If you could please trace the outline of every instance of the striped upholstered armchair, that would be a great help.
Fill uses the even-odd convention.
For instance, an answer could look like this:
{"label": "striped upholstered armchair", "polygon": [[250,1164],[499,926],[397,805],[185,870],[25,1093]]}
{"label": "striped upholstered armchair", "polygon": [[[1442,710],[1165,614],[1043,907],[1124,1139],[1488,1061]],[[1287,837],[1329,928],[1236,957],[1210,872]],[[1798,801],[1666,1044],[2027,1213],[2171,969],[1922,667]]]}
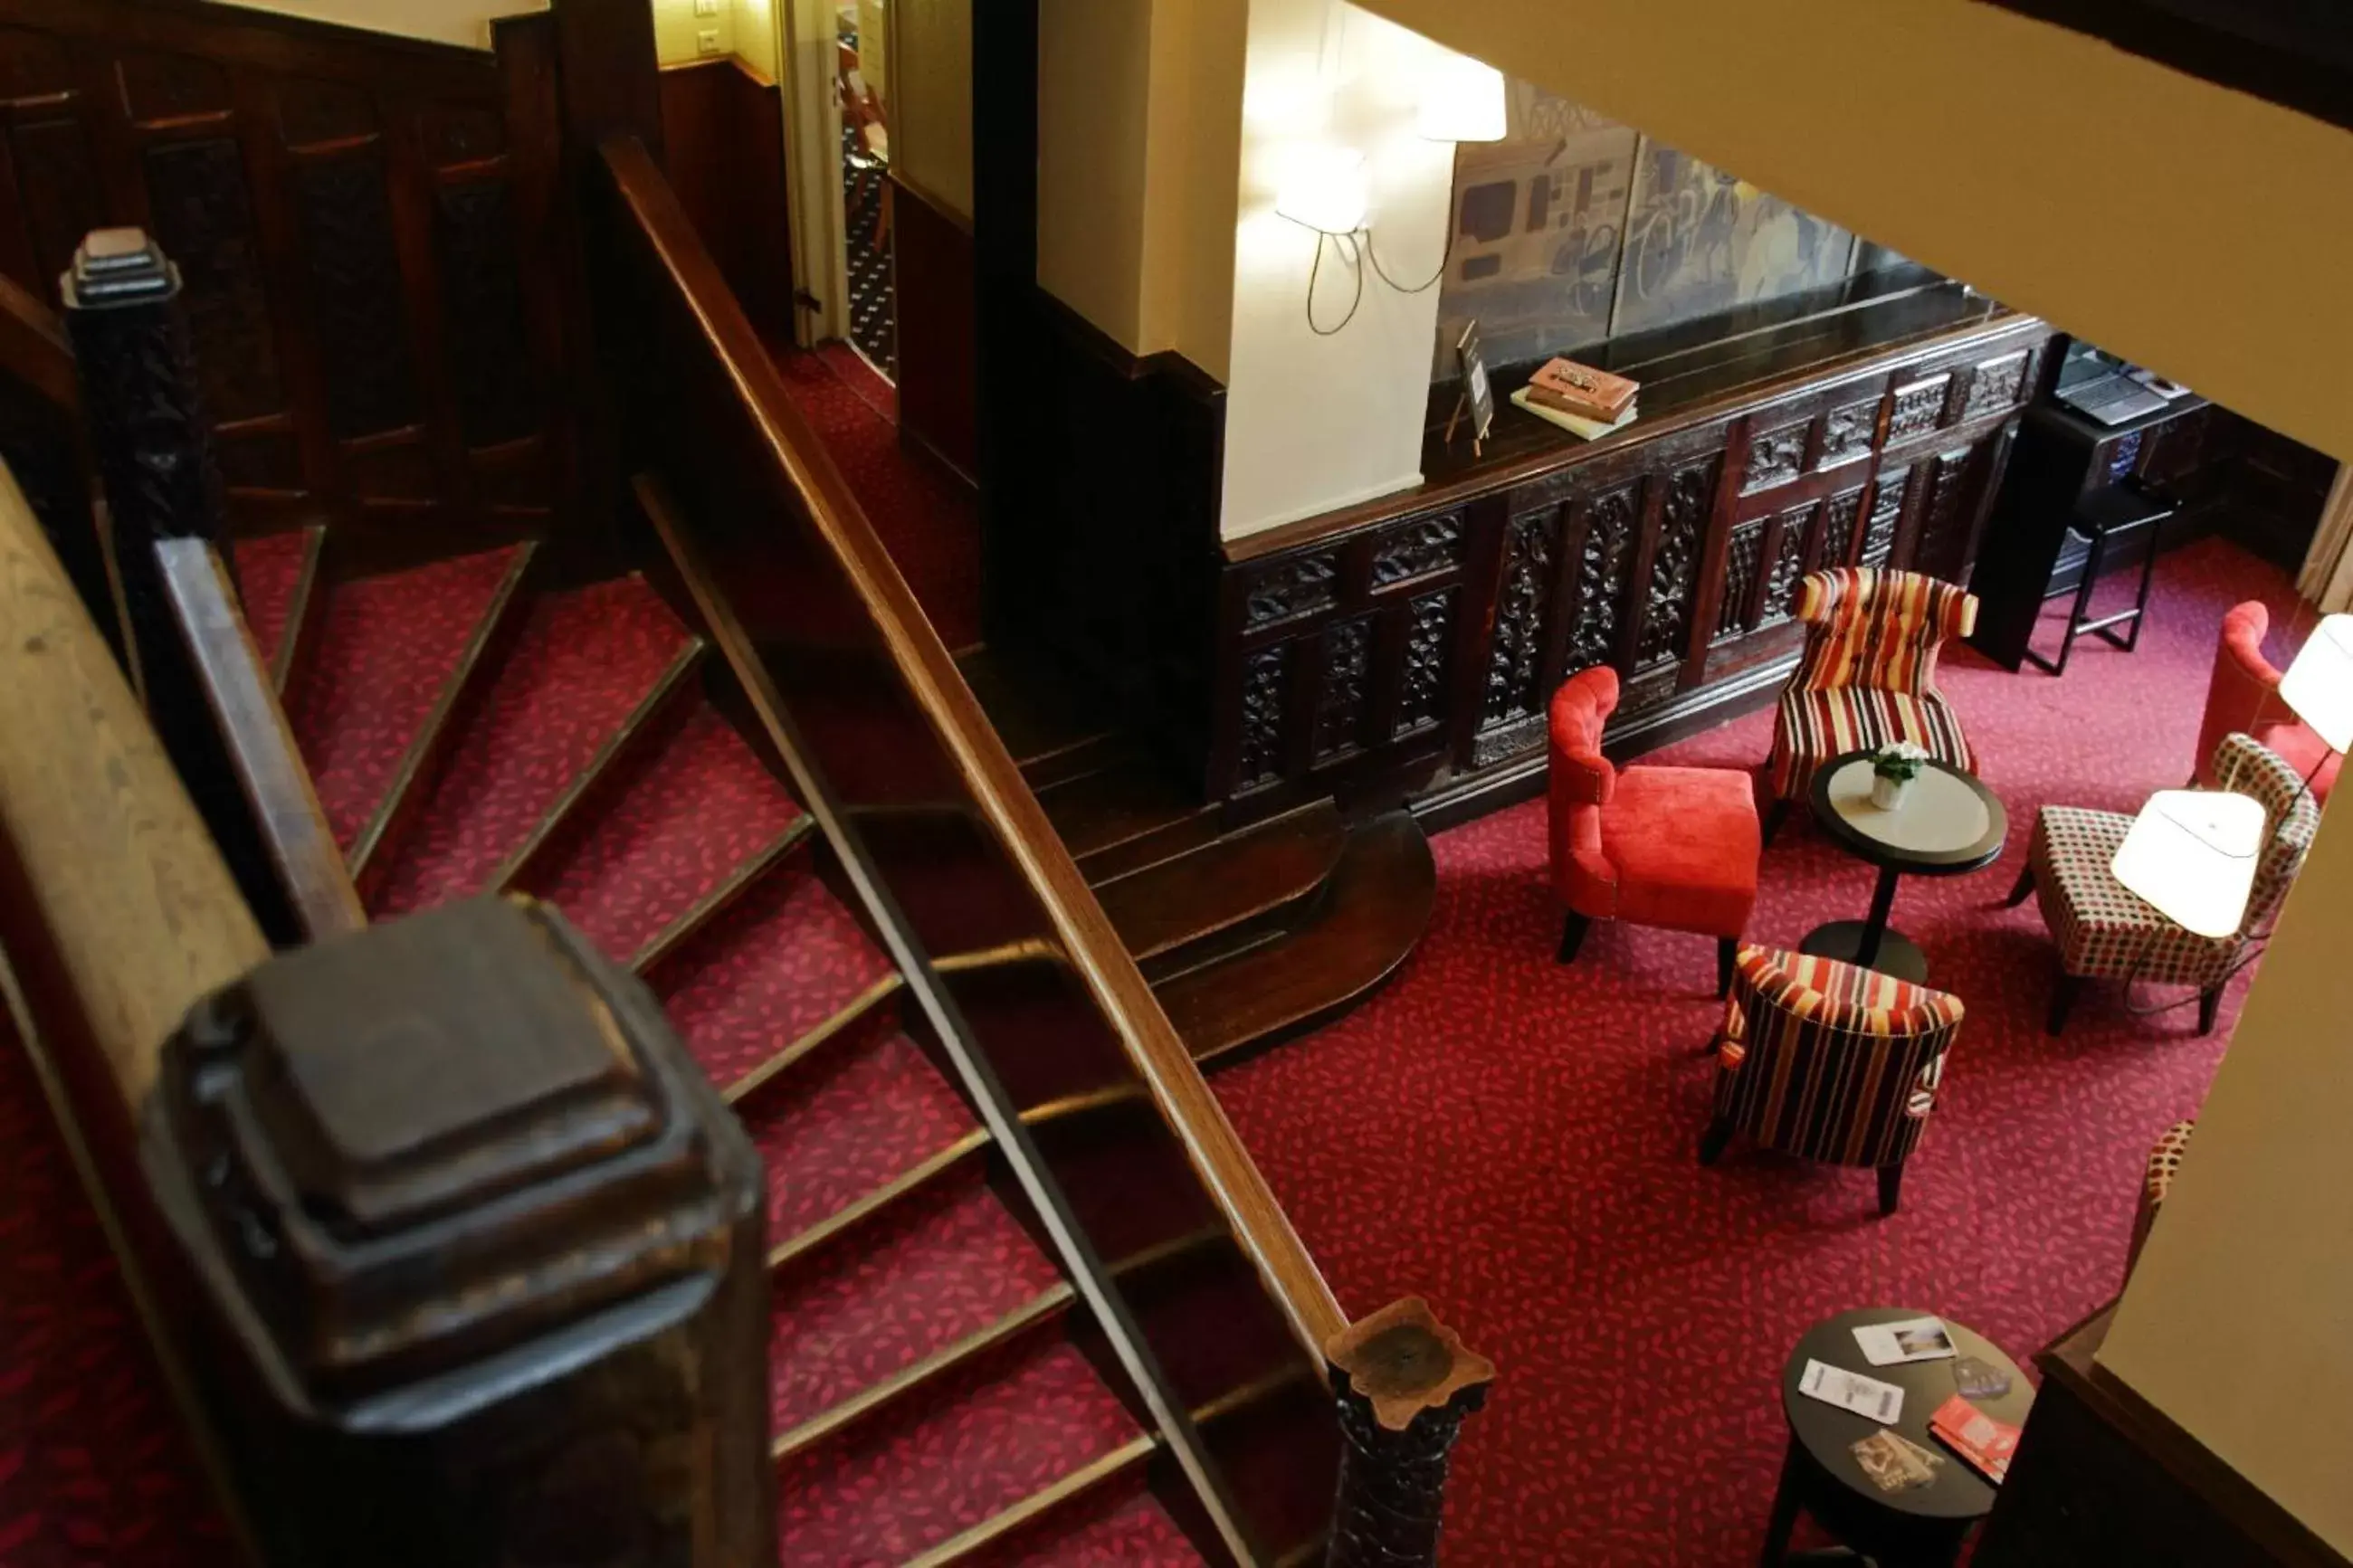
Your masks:
{"label": "striped upholstered armchair", "polygon": [[1936,659],[1947,637],[1966,637],[1973,627],[1978,601],[1960,588],[1926,575],[1857,566],[1817,572],[1804,578],[1798,616],[1808,628],[1804,654],[1778,701],[1772,750],[1767,766],[1767,792],[1773,802],[1762,833],[1768,844],[1793,804],[1805,799],[1816,769],[1841,753],[1908,739],[1938,759],[1974,773],[1976,759],[1957,717],[1936,685]]}
{"label": "striped upholstered armchair", "polygon": [[1715,1043],[1718,1069],[1713,1121],[1701,1143],[1700,1162],[1713,1165],[1736,1131],[1774,1151],[1828,1163],[1876,1169],[1882,1215],[1895,1212],[1904,1169],[1935,1106],[1947,1054],[1965,1012],[1959,998],[1841,961],[1746,945],[1737,955],[1732,992]]}
{"label": "striped upholstered armchair", "polygon": [[2027,862],[2008,902],[2014,906],[2032,893],[2057,946],[2058,970],[2046,1022],[2047,1033],[2060,1035],[2086,981],[2097,979],[2188,986],[2200,994],[2200,1032],[2211,1031],[2223,988],[2253,936],[2269,927],[2313,840],[2321,811],[2295,769],[2278,754],[2244,733],[2232,733],[2216,748],[2207,773],[2218,787],[2255,797],[2265,808],[2265,839],[2241,931],[2224,938],[2206,938],[2179,926],[2117,882],[2110,867],[2135,817],[2087,808],[2045,805],[2039,813]]}

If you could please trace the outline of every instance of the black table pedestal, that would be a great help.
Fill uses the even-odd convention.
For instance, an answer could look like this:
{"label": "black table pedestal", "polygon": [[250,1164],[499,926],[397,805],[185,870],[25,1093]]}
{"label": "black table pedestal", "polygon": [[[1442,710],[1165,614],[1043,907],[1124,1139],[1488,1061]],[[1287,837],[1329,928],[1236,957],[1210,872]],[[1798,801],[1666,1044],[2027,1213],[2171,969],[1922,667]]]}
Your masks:
{"label": "black table pedestal", "polygon": [[1899,873],[1894,867],[1882,867],[1879,873],[1869,913],[1865,921],[1833,921],[1813,929],[1800,943],[1799,952],[1808,955],[1835,959],[1883,973],[1901,980],[1925,984],[1928,971],[1923,951],[1901,933],[1889,931],[1887,925]]}

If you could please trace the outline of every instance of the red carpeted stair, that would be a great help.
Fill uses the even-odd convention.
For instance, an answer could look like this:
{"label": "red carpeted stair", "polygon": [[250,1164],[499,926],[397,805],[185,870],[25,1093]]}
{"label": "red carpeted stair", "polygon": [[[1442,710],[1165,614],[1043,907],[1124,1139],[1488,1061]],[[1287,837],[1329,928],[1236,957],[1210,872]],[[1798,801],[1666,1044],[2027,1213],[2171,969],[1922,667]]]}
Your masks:
{"label": "red carpeted stair", "polygon": [[[297,533],[242,545],[236,563],[264,658],[307,626],[284,698],[337,839],[367,861],[360,879],[373,917],[385,918],[495,888],[544,896],[653,988],[690,1050],[742,1115],[767,1168],[774,1297],[772,1387],[784,1563],[828,1565],[919,1563],[1179,1563],[1202,1560],[1144,1483],[1158,1442],[1077,1346],[1077,1294],[996,1184],[987,1134],[960,1089],[900,1023],[897,972],[829,882],[830,860],[812,821],[705,691],[721,675],[697,638],[640,578],[544,591],[528,544],[340,583],[320,575],[317,538]],[[0,1561],[17,1568],[90,1562],[205,1562],[211,1537],[186,1534],[202,1489],[168,1422],[99,1237],[80,1224],[54,1237],[0,1237],[0,1260],[31,1286],[16,1297],[0,1372]],[[10,1195],[56,1193],[67,1181],[19,1054],[0,1067],[0,1123],[20,1164]],[[97,1455],[98,1438],[127,1420],[142,1428],[138,1448]],[[0,1205],[0,1227],[58,1229],[56,1216]]]}

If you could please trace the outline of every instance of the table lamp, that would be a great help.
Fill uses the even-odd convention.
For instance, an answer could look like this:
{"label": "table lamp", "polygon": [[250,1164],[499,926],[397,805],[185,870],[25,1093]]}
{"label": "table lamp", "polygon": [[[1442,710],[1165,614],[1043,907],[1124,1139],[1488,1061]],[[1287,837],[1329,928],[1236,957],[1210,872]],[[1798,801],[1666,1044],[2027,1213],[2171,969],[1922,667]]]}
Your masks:
{"label": "table lamp", "polygon": [[2110,867],[2118,883],[2196,935],[2218,939],[2235,935],[2243,921],[2263,842],[2266,815],[2260,801],[2230,791],[2168,790],[2152,795],[2132,824]]}
{"label": "table lamp", "polygon": [[2284,675],[2277,689],[2280,699],[2319,737],[2331,752],[2344,752],[2353,742],[2353,615],[2340,613],[2324,616]]}

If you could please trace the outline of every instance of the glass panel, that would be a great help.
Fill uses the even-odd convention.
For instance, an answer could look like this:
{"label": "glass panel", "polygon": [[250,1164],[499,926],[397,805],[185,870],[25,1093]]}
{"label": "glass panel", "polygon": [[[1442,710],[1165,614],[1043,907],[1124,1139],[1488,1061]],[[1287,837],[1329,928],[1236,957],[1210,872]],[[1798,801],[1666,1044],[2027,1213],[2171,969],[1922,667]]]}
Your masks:
{"label": "glass panel", "polygon": [[1827,284],[1845,276],[1853,247],[1852,234],[1699,160],[1644,137],[1638,157],[1612,336],[1642,331]]}

